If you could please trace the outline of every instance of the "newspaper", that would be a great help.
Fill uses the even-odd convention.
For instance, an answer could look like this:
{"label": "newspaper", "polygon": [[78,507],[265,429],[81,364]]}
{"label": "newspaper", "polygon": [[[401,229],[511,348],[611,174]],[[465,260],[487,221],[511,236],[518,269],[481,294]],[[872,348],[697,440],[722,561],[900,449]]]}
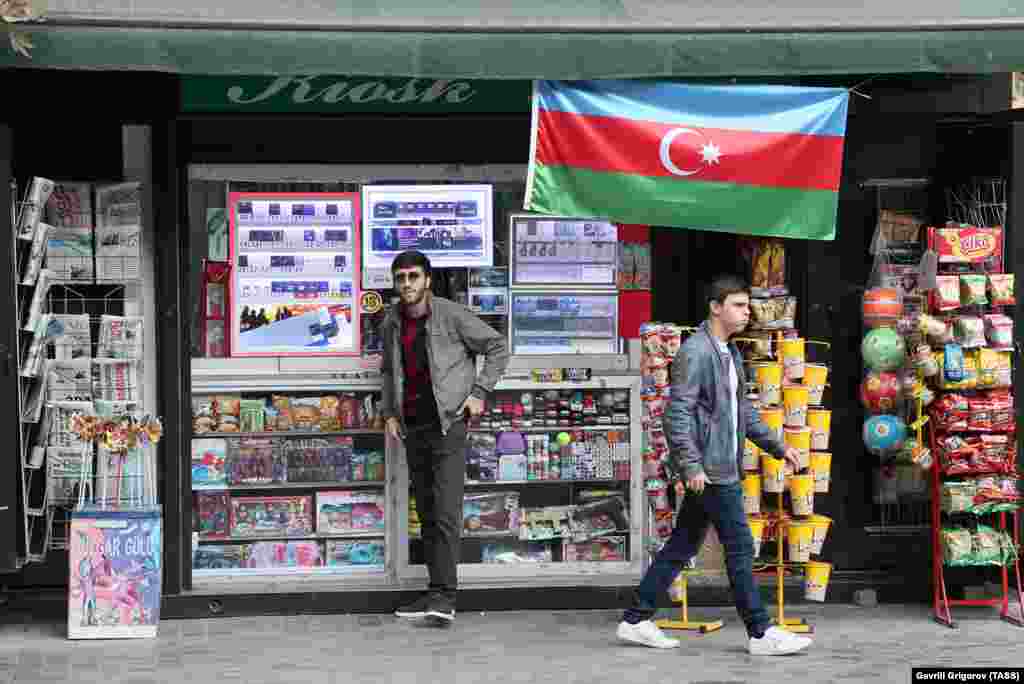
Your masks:
{"label": "newspaper", "polygon": [[59,182],[54,185],[52,193],[46,204],[45,220],[56,228],[86,228],[91,232],[93,227],[92,194],[92,187],[90,183]]}
{"label": "newspaper", "polygon": [[31,341],[27,348],[25,355],[22,361],[20,376],[26,378],[33,378],[39,375],[45,355],[45,349],[47,341],[47,332],[50,326],[51,314],[43,314],[38,322]]}
{"label": "newspaper", "polygon": [[93,359],[92,364],[92,391],[94,399],[109,401],[133,401],[138,399],[139,379],[139,362],[103,359]]}
{"label": "newspaper", "polygon": [[92,341],[90,325],[90,320],[88,314],[49,314],[49,323],[45,332],[46,343],[53,345],[55,359],[65,361],[90,358],[92,354]]}
{"label": "newspaper", "polygon": [[52,228],[49,224],[39,221],[31,247],[28,253],[27,262],[22,270],[23,276],[21,280],[21,284],[27,286],[32,286],[36,284],[46,254],[49,234]]}
{"label": "newspaper", "polygon": [[97,357],[102,358],[129,359],[142,359],[143,323],[142,317],[136,316],[117,316],[105,315],[101,317],[98,345]]}
{"label": "newspaper", "polygon": [[97,278],[105,280],[125,281],[138,279],[140,275],[140,242],[142,218],[142,207],[139,183],[123,183],[111,186],[101,186],[96,189],[96,244]]}
{"label": "newspaper", "polygon": [[52,273],[47,269],[41,269],[28,309],[27,319],[23,326],[23,330],[30,331],[36,331],[50,287],[52,280]]}
{"label": "newspaper", "polygon": [[28,393],[22,415],[22,421],[26,423],[38,423],[41,417],[46,391],[47,378],[45,375],[36,382],[33,383]]}
{"label": "newspaper", "polygon": [[30,185],[28,194],[21,208],[17,225],[17,236],[19,240],[32,241],[35,235],[37,226],[43,215],[44,208],[54,188],[53,181],[39,177],[34,177]]}
{"label": "newspaper", "polygon": [[47,435],[47,446],[54,447],[82,447],[86,444],[71,430],[71,420],[73,415],[77,413],[85,415],[95,415],[95,409],[92,402],[54,402],[46,413],[48,418],[49,428]]}
{"label": "newspaper", "polygon": [[81,359],[70,361],[62,361],[52,360],[47,362],[46,369],[46,396],[48,401],[92,401],[92,361],[88,359]]}
{"label": "newspaper", "polygon": [[91,227],[55,227],[50,230],[46,243],[46,265],[58,280],[92,281],[94,277],[93,252],[93,237]]}

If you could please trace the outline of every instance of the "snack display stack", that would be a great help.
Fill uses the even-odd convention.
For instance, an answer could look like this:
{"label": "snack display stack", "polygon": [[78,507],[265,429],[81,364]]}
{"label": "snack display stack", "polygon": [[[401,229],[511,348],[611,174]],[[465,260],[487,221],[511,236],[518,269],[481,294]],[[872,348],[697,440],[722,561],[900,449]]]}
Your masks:
{"label": "snack display stack", "polygon": [[[938,257],[938,273],[928,301],[928,313],[917,316],[917,334],[926,337],[913,356],[918,370],[936,396],[929,409],[931,450],[934,456],[931,475],[933,550],[934,619],[939,623],[955,628],[951,606],[999,606],[1001,619],[1024,627],[1024,607],[1019,558],[1019,512],[1021,501],[1017,456],[1015,399],[1012,386],[1014,275],[1003,272],[1004,237],[1002,227],[945,226],[928,228],[928,246]],[[994,568],[1000,589],[997,596],[978,599],[950,599],[948,589],[950,583],[962,583],[959,568]],[[1018,609],[1009,600],[1009,591],[1017,591]]]}

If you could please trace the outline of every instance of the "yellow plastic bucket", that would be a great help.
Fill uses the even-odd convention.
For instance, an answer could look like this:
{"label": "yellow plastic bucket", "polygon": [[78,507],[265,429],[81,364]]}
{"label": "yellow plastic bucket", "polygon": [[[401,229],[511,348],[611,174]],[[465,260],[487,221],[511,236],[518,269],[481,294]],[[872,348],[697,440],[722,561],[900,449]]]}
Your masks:
{"label": "yellow plastic bucket", "polygon": [[782,403],[781,391],[782,387],[783,369],[781,365],[776,363],[755,364],[755,378],[758,388],[759,398],[761,405],[778,405]]}
{"label": "yellow plastic bucket", "polygon": [[811,430],[811,449],[815,451],[828,451],[829,447],[830,435],[831,411],[823,409],[809,409],[807,413],[807,423]]}
{"label": "yellow plastic bucket", "polygon": [[806,361],[805,352],[805,340],[802,338],[784,339],[781,346],[783,364],[784,368],[784,377],[787,382],[798,382],[804,378]]}
{"label": "yellow plastic bucket", "polygon": [[811,473],[801,475],[793,475],[790,480],[790,491],[793,514],[796,516],[808,516],[813,514],[814,492],[814,477]]}
{"label": "yellow plastic bucket", "polygon": [[754,517],[749,517],[748,522],[752,535],[754,547],[754,558],[759,557],[765,528],[766,521],[762,518]]}
{"label": "yellow plastic bucket", "polygon": [[830,452],[819,452],[813,451],[810,456],[811,463],[810,467],[815,479],[815,493],[825,493],[829,492],[830,482],[830,471],[832,456]]}
{"label": "yellow plastic bucket", "polygon": [[754,471],[756,472],[760,470],[760,450],[751,440],[746,440],[744,450],[743,469],[746,471]]}
{"label": "yellow plastic bucket", "polygon": [[760,513],[760,505],[762,496],[761,487],[761,475],[754,473],[747,473],[742,482],[744,512],[745,511],[748,515]]}
{"label": "yellow plastic bucket", "polygon": [[761,461],[761,480],[762,488],[765,493],[771,493],[776,494],[784,491],[785,481],[785,473],[784,460],[775,458],[771,456],[765,456]]}
{"label": "yellow plastic bucket", "polygon": [[784,411],[780,408],[762,408],[760,411],[760,417],[763,423],[776,434],[777,438],[781,441],[784,436],[783,432],[784,426]]}
{"label": "yellow plastic bucket", "polygon": [[789,553],[789,560],[793,562],[807,562],[810,558],[811,546],[813,538],[813,527],[808,522],[795,522],[791,521],[786,528],[786,535]]}
{"label": "yellow plastic bucket", "polygon": [[812,526],[812,534],[811,555],[819,555],[822,553],[823,545],[826,539],[832,520],[826,516],[814,514],[809,518],[809,522]]}
{"label": "yellow plastic bucket", "polygon": [[784,441],[787,446],[797,449],[800,453],[799,464],[800,471],[810,468],[810,453],[811,449],[812,433],[810,428],[793,428],[787,427],[784,431]]}
{"label": "yellow plastic bucket", "polygon": [[811,561],[806,564],[804,587],[804,596],[807,601],[824,602],[832,568],[830,563]]}
{"label": "yellow plastic bucket", "polygon": [[802,385],[788,385],[783,388],[783,401],[785,413],[785,425],[788,427],[806,427],[809,395],[809,391],[807,387]]}
{"label": "yellow plastic bucket", "polygon": [[827,383],[828,373],[828,367],[821,364],[806,364],[805,369],[803,383],[809,390],[809,404],[817,406],[822,404],[824,392]]}

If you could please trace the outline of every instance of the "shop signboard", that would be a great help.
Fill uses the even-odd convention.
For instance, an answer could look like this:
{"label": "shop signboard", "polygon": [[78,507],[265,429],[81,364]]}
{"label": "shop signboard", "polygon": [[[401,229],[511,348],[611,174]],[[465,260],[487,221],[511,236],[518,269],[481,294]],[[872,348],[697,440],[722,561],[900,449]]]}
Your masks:
{"label": "shop signboard", "polygon": [[230,76],[192,75],[181,78],[181,107],[184,112],[195,113],[236,112],[281,113],[505,113],[526,113],[530,110],[531,81],[457,80],[418,78],[387,78],[320,75],[314,76],[256,76],[252,75]]}

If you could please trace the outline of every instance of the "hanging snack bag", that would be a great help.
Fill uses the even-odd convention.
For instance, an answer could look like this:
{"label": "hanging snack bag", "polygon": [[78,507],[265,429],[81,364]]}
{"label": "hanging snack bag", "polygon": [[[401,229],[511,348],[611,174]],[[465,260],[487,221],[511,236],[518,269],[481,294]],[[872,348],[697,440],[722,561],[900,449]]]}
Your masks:
{"label": "hanging snack bag", "polygon": [[1008,350],[1013,348],[1013,320],[1007,316],[1000,314],[989,314],[984,317],[984,321],[987,339],[990,347],[994,349]]}
{"label": "hanging snack bag", "polygon": [[965,363],[963,349],[957,344],[947,344],[944,349],[943,360],[943,373],[946,381],[952,383],[958,383],[963,381],[965,373],[964,367]]}
{"label": "hanging snack bag", "polygon": [[963,316],[956,319],[956,341],[965,349],[972,349],[986,346],[984,321],[978,317]]}
{"label": "hanging snack bag", "polygon": [[983,274],[962,274],[960,277],[960,302],[961,306],[982,306],[988,304],[987,289],[987,277]]}
{"label": "hanging snack bag", "polygon": [[974,564],[989,565],[1001,565],[1003,557],[1003,545],[998,532],[990,527],[979,524],[977,530],[972,537],[972,551]]}
{"label": "hanging snack bag", "polygon": [[341,427],[338,396],[328,395],[319,398],[320,410],[319,426],[321,431],[339,431]]}
{"label": "hanging snack bag", "polygon": [[276,415],[276,424],[275,429],[278,431],[285,431],[293,429],[293,418],[290,398],[282,395],[272,395],[272,406]]}
{"label": "hanging snack bag", "polygon": [[971,531],[961,528],[944,528],[942,531],[943,553],[946,564],[952,566],[971,565],[972,539]]}
{"label": "hanging snack bag", "polygon": [[769,299],[751,299],[750,304],[753,322],[752,328],[762,330],[776,330],[793,328],[795,323],[796,307],[797,301],[795,297],[778,297]]}
{"label": "hanging snack bag", "polygon": [[1016,304],[1015,299],[1015,289],[1014,274],[989,274],[988,281],[989,297],[991,304],[999,306],[1013,306]]}
{"label": "hanging snack bag", "polygon": [[937,276],[936,279],[937,286],[933,295],[933,309],[937,311],[953,311],[957,309],[961,306],[960,293],[960,282],[957,276]]}
{"label": "hanging snack bag", "polygon": [[987,432],[992,430],[994,425],[993,418],[994,405],[991,399],[986,395],[982,395],[969,400],[969,404],[970,410],[968,420],[968,429],[976,431],[983,431]]}
{"label": "hanging snack bag", "polygon": [[989,393],[989,401],[991,402],[992,416],[992,429],[995,431],[1007,431],[1012,429],[1015,424],[1015,415],[1013,395],[1009,390],[1002,389],[993,391]]}

